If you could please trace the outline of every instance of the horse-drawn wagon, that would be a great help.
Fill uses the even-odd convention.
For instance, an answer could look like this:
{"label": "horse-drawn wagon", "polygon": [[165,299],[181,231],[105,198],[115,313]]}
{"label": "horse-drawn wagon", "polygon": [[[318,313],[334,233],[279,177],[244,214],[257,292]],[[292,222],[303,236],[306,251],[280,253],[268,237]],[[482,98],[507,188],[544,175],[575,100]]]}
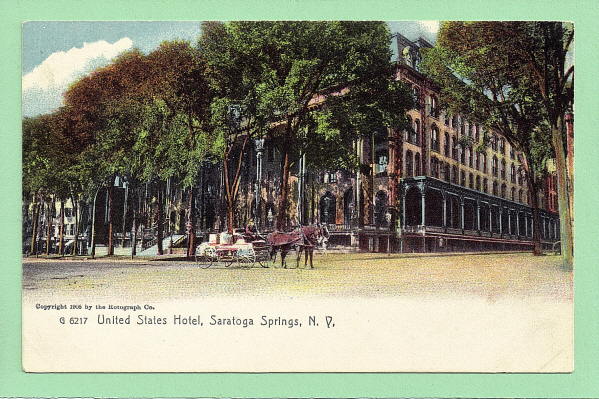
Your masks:
{"label": "horse-drawn wagon", "polygon": [[271,261],[274,266],[277,253],[281,252],[281,267],[286,268],[285,256],[294,249],[297,253],[296,267],[298,267],[302,252],[305,252],[305,267],[310,261],[310,268],[313,268],[313,254],[314,248],[325,243],[329,236],[326,226],[314,225],[300,227],[288,232],[282,232],[276,231],[269,234],[266,238],[248,231],[243,234],[236,232],[232,234],[225,232],[218,234],[211,234],[208,242],[201,243],[196,250],[196,260],[202,268],[207,268],[216,264],[224,265],[225,267],[234,266],[250,268],[256,264],[268,268]]}
{"label": "horse-drawn wagon", "polygon": [[264,240],[259,237],[252,239],[237,233],[231,234],[225,232],[218,234],[211,234],[209,241],[199,245],[196,250],[196,260],[202,268],[207,268],[216,264],[224,265],[225,267],[234,266],[250,268],[257,264],[267,269],[270,256],[270,247]]}

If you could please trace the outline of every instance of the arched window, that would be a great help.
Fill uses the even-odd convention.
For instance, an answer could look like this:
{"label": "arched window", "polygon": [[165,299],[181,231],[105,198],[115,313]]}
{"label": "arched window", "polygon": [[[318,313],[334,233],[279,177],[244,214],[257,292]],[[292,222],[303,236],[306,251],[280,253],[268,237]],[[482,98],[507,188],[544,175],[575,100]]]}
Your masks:
{"label": "arched window", "polygon": [[500,171],[501,173],[501,177],[504,181],[506,178],[506,164],[504,159],[502,159],[501,162],[501,169]]}
{"label": "arched window", "polygon": [[461,171],[460,174],[460,185],[464,186],[465,188],[466,184],[466,175],[465,171]]}
{"label": "arched window", "polygon": [[343,216],[345,225],[350,226],[352,222],[355,217],[355,205],[353,192],[353,188],[349,187],[345,192],[343,196]]}
{"label": "arched window", "polygon": [[502,184],[501,189],[501,197],[506,198],[507,193],[507,189],[506,184]]}
{"label": "arched window", "polygon": [[488,193],[488,182],[487,178],[484,178],[483,181],[483,192]]}
{"label": "arched window", "polygon": [[469,188],[473,189],[474,187],[474,176],[471,172],[469,175]]}
{"label": "arched window", "polygon": [[496,156],[493,156],[492,161],[492,175],[496,177],[498,176],[498,160]]}
{"label": "arched window", "polygon": [[493,184],[493,189],[492,194],[495,196],[499,195],[498,194],[498,185],[497,181],[494,181]]}
{"label": "arched window", "polygon": [[431,165],[430,175],[434,177],[438,178],[438,162],[437,158],[433,156],[432,158],[431,156],[430,167]]}
{"label": "arched window", "polygon": [[382,190],[376,193],[374,206],[375,210],[375,224],[379,227],[384,226],[388,226],[387,218],[388,206],[388,196],[386,192]]}
{"label": "arched window", "polygon": [[521,202],[522,204],[523,200],[522,202],[523,198],[523,191],[521,188],[518,193],[518,202]]}
{"label": "arched window", "polygon": [[415,176],[420,176],[421,174],[421,167],[420,154],[418,153],[416,153],[414,159],[415,170],[414,173]]}
{"label": "arched window", "polygon": [[497,151],[498,142],[498,138],[496,134],[492,134],[490,138],[490,142],[491,148],[493,151]]}
{"label": "arched window", "polygon": [[445,131],[444,138],[444,156],[449,157],[450,157],[450,141],[449,134],[446,132]]}
{"label": "arched window", "polygon": [[484,153],[480,153],[480,156],[481,168],[483,172],[484,173],[488,173],[486,157],[486,154]]}
{"label": "arched window", "polygon": [[420,145],[420,122],[417,118],[414,122],[414,130],[412,139],[412,143],[416,145]]}
{"label": "arched window", "polygon": [[471,155],[471,151],[469,147],[467,147],[466,149],[465,147],[466,159],[466,165],[469,165],[467,166],[471,167],[473,166],[472,161],[473,161]]}
{"label": "arched window", "polygon": [[413,155],[412,151],[408,150],[407,152],[406,150],[405,161],[405,176],[410,178],[413,174]]}
{"label": "arched window", "polygon": [[414,103],[413,105],[413,109],[418,110],[420,109],[420,89],[418,86],[414,85],[413,87],[412,85],[412,94]]}
{"label": "arched window", "polygon": [[478,191],[482,190],[481,189],[481,183],[480,176],[477,175],[476,178],[476,188],[474,188]]}
{"label": "arched window", "polygon": [[448,182],[452,181],[451,180],[451,172],[450,165],[447,163],[445,163],[444,166],[444,180]]}
{"label": "arched window", "polygon": [[430,133],[431,149],[432,150],[436,152],[440,152],[439,133],[437,126],[433,124],[430,129]]}
{"label": "arched window", "polygon": [[511,183],[515,183],[516,181],[516,169],[514,164],[512,163],[510,166],[510,181]]}
{"label": "arched window", "polygon": [[518,185],[522,185],[523,183],[523,175],[522,170],[521,172],[517,174],[518,184]]}
{"label": "arched window", "polygon": [[506,142],[504,138],[501,138],[499,142],[499,149],[501,153],[501,154],[505,154],[505,150]]}
{"label": "arched window", "polygon": [[465,150],[461,144],[458,144],[458,149],[460,162],[463,164],[465,164]]}
{"label": "arched window", "polygon": [[512,187],[511,190],[511,200],[514,201],[515,201],[515,193],[516,191],[514,187]]}
{"label": "arched window", "polygon": [[431,97],[430,95],[430,104],[429,115],[434,117],[437,118],[438,118],[439,114],[439,110],[437,104],[437,100],[436,96],[432,95]]}
{"label": "arched window", "polygon": [[336,217],[336,200],[331,192],[327,191],[321,198],[320,203],[320,219],[321,223],[326,224],[334,224]]}
{"label": "arched window", "polygon": [[453,166],[452,169],[452,183],[457,184],[458,184],[458,180],[459,178],[458,174],[458,170],[456,166]]}
{"label": "arched window", "polygon": [[457,147],[456,138],[455,136],[452,136],[452,143],[451,148],[452,154],[452,158],[457,160],[458,158],[458,151]]}

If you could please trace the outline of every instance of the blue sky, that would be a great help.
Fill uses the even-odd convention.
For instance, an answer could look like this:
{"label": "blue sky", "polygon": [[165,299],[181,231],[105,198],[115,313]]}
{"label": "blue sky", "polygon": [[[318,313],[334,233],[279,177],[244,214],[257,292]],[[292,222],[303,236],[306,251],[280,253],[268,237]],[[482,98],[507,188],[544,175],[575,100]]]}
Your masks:
{"label": "blue sky", "polygon": [[[72,82],[95,69],[108,63],[120,53],[128,49],[137,48],[146,54],[157,48],[162,41],[177,39],[189,40],[193,45],[200,34],[200,21],[111,21],[100,22],[92,21],[31,21],[23,23],[22,36],[23,41],[22,60],[22,87],[23,97],[22,106],[23,116],[30,116],[50,112],[62,106],[62,95]],[[431,42],[435,41],[439,25],[437,21],[395,21],[388,23],[391,31],[400,33],[413,40],[421,36]]]}

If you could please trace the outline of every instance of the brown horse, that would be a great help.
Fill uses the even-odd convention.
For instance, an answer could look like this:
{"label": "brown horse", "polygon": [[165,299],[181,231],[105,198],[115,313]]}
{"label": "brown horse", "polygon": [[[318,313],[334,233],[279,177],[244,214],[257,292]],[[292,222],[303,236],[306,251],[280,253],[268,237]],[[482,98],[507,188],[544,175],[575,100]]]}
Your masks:
{"label": "brown horse", "polygon": [[285,257],[292,250],[297,250],[296,268],[298,268],[301,257],[302,251],[305,253],[305,266],[307,266],[308,256],[310,261],[310,268],[313,269],[313,255],[314,247],[321,244],[327,240],[330,235],[326,226],[314,225],[300,227],[290,232],[274,232],[268,235],[267,242],[271,247],[271,259],[273,259],[273,264],[276,260],[276,253],[281,251],[281,267],[286,268]]}

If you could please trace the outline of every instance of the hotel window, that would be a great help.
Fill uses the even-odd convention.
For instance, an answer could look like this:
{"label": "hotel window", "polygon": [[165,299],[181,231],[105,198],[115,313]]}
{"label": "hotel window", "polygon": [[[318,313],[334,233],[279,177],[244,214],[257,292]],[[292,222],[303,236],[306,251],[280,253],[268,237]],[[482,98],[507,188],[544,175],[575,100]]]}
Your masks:
{"label": "hotel window", "polygon": [[518,185],[522,185],[523,183],[523,173],[521,172],[517,174]]}
{"label": "hotel window", "polygon": [[506,198],[507,192],[507,188],[505,184],[502,184],[501,189],[501,197]]}
{"label": "hotel window", "polygon": [[451,152],[452,150],[452,158],[456,160],[458,159],[458,148],[456,144],[456,138],[454,135],[452,138]]}
{"label": "hotel window", "polygon": [[449,164],[445,162],[444,167],[444,179],[446,182],[450,182],[451,180],[451,169]]}
{"label": "hotel window", "polygon": [[503,138],[502,137],[499,141],[499,150],[501,154],[505,154],[505,139]]}
{"label": "hotel window", "polygon": [[466,184],[466,173],[463,171],[461,171],[460,174],[460,185],[464,186],[465,188]]}
{"label": "hotel window", "polygon": [[388,159],[387,155],[378,155],[377,159],[377,163],[375,167],[375,171],[377,174],[386,172],[387,169]]}
{"label": "hotel window", "polygon": [[420,88],[416,86],[413,86],[412,89],[412,94],[414,102],[414,104],[413,109],[417,110],[420,109],[420,104],[419,106],[420,100]]}
{"label": "hotel window", "polygon": [[474,189],[474,176],[471,172],[469,175],[469,187],[470,189]]}
{"label": "hotel window", "polygon": [[457,184],[458,184],[458,170],[456,166],[453,166],[452,169],[452,183]]}
{"label": "hotel window", "polygon": [[466,164],[470,167],[474,166],[473,165],[473,160],[471,155],[471,151],[470,148],[467,147],[465,150],[466,154]]}
{"label": "hotel window", "polygon": [[450,141],[449,134],[446,132],[445,131],[444,138],[444,154],[446,157],[450,157]]}
{"label": "hotel window", "polygon": [[415,177],[416,176],[420,176],[421,174],[421,169],[420,154],[418,153],[416,153],[414,157],[415,172],[414,170]]}
{"label": "hotel window", "polygon": [[337,181],[337,177],[336,172],[330,172],[328,175],[328,179],[329,183],[335,183]]}
{"label": "hotel window", "polygon": [[438,162],[437,158],[433,156],[430,161],[430,164],[431,168],[430,173],[432,177],[438,178]]}
{"label": "hotel window", "polygon": [[450,124],[450,118],[448,114],[446,113],[448,112],[443,112],[443,118],[445,126],[449,126]]}
{"label": "hotel window", "polygon": [[516,191],[514,187],[512,187],[511,190],[511,200],[514,201],[515,201],[515,191]]}
{"label": "hotel window", "polygon": [[405,170],[405,176],[407,177],[411,177],[413,172],[413,154],[409,149],[406,153]]}
{"label": "hotel window", "polygon": [[439,133],[439,132],[438,128],[434,125],[432,125],[431,128],[430,132],[431,144],[431,150],[432,150],[436,152],[440,152]]}
{"label": "hotel window", "polygon": [[477,175],[476,178],[476,188],[474,188],[478,191],[482,190],[481,189],[481,183],[480,176]]}
{"label": "hotel window", "polygon": [[512,163],[510,167],[510,181],[511,183],[515,183],[516,181],[516,169],[513,163]]}
{"label": "hotel window", "polygon": [[488,193],[488,181],[485,177],[483,180],[483,192]]}
{"label": "hotel window", "polygon": [[497,136],[494,134],[492,134],[490,138],[490,142],[491,148],[493,151],[497,151]]}
{"label": "hotel window", "polygon": [[496,177],[498,176],[498,160],[496,156],[495,155],[492,159],[492,166],[491,171],[492,169],[492,175]]}
{"label": "hotel window", "polygon": [[482,165],[482,169],[483,173],[487,173],[488,167],[487,169],[486,154],[484,153],[480,153],[480,160]]}
{"label": "hotel window", "polygon": [[492,194],[495,196],[499,195],[498,194],[498,184],[495,180],[493,183],[493,189]]}
{"label": "hotel window", "polygon": [[506,178],[506,164],[504,159],[502,159],[501,162],[501,169],[500,171],[501,177],[504,181]]}
{"label": "hotel window", "polygon": [[414,122],[414,130],[412,139],[412,143],[416,145],[420,145],[420,122],[417,118]]}
{"label": "hotel window", "polygon": [[429,115],[435,117],[433,118],[438,118],[439,116],[439,110],[437,106],[437,100],[435,96],[430,96],[430,110]]}

